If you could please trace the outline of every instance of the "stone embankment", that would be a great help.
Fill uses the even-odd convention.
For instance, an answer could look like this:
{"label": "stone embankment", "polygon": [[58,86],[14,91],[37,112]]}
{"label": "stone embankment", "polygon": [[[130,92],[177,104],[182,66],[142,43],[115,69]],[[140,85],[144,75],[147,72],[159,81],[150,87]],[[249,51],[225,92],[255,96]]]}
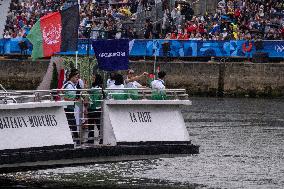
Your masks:
{"label": "stone embankment", "polygon": [[28,60],[19,60],[15,59],[11,60],[3,59],[4,60],[0,60],[0,84],[2,84],[6,89],[13,90],[34,90],[38,87],[46,73],[49,64],[49,60],[34,61]]}
{"label": "stone embankment", "polygon": [[[190,95],[207,96],[237,96],[264,97],[284,97],[284,63],[222,63],[178,62],[170,62],[166,63],[157,63],[161,70],[163,70],[167,72],[166,84],[168,88],[185,88]],[[37,89],[44,77],[46,78],[49,64],[49,60],[45,60],[33,62],[29,60],[0,60],[0,83],[8,89],[23,90]],[[130,67],[135,70],[137,74],[145,71],[149,72],[153,72],[153,62],[136,61],[130,62]],[[49,87],[49,83],[44,86]],[[48,73],[52,74],[50,70]]]}
{"label": "stone embankment", "polygon": [[[183,88],[187,89],[189,94],[201,96],[212,96],[221,95],[229,96],[272,97],[277,97],[284,96],[284,63],[218,63],[214,63],[178,62],[172,62],[168,63],[159,63],[156,65],[161,67],[159,68],[167,72],[166,84],[168,88]],[[153,70],[153,63],[145,62],[132,62],[131,67],[139,72],[148,71]]]}

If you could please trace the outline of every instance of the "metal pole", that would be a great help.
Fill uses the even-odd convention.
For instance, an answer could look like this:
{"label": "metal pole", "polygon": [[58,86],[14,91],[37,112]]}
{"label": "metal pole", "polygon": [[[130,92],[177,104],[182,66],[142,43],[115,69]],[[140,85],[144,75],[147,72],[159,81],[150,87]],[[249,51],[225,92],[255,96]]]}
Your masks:
{"label": "metal pole", "polygon": [[155,56],[154,65],[154,71],[155,75],[154,73],[154,79],[156,79],[156,73],[157,75],[156,71],[156,67],[157,59],[156,52],[155,54],[154,58]]}
{"label": "metal pole", "polygon": [[90,56],[90,43],[91,33],[92,29],[91,31],[91,26],[90,26],[86,29],[87,39],[87,52],[88,68],[89,71],[88,72],[88,77],[87,82],[88,80],[88,86],[90,86],[90,82],[91,82],[90,78],[91,74],[91,67],[90,63],[91,65]]}
{"label": "metal pole", "polygon": [[157,75],[156,70],[157,56],[157,40],[153,40],[153,45],[154,59],[154,65],[153,66],[155,75],[154,73],[154,79],[156,79],[156,73]]}
{"label": "metal pole", "polygon": [[78,51],[75,52],[75,58],[76,56],[75,61],[75,68],[78,69]]}
{"label": "metal pole", "polygon": [[88,36],[88,42],[87,51],[88,65],[88,71],[89,69],[88,76],[88,85],[90,88],[91,84],[91,67],[90,52],[90,33]]}

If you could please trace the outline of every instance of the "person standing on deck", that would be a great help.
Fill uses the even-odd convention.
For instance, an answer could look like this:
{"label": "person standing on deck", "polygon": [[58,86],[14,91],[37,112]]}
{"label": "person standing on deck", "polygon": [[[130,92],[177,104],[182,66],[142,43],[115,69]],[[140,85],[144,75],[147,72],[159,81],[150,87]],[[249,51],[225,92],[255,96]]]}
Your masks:
{"label": "person standing on deck", "polygon": [[[79,73],[76,71],[71,71],[71,73],[69,74],[67,82],[63,85],[63,89],[65,89],[69,91],[64,91],[64,100],[69,101],[76,101],[76,97],[77,97],[76,93],[77,85],[79,77]],[[76,122],[74,114],[74,111],[75,105],[69,105],[64,109],[65,111],[69,127],[72,132],[72,136],[75,138],[78,138],[78,133],[76,132],[77,130]]]}
{"label": "person standing on deck", "polygon": [[[124,80],[122,75],[120,74],[116,74],[115,79],[115,83],[108,88],[110,89],[112,89],[108,91],[108,98],[113,99],[111,98],[118,99],[124,99],[125,97],[124,84]],[[116,90],[112,90],[113,89],[117,89]]]}
{"label": "person standing on deck", "polygon": [[[77,74],[77,79],[75,84],[76,86],[76,96],[74,101],[77,101],[75,102],[74,111],[73,110],[76,123],[76,131],[81,131],[85,130],[85,127],[81,127],[85,124],[86,120],[85,118],[84,120],[85,115],[83,113],[85,109],[84,108],[82,101],[82,94],[81,96],[82,91],[79,89],[84,89],[84,82],[80,77],[79,70],[74,68],[75,69],[71,69],[70,74],[75,73],[73,74]],[[68,85],[65,84],[68,83],[68,80],[64,85],[64,87]],[[79,132],[82,134],[85,132]],[[82,138],[81,136],[80,138]]]}
{"label": "person standing on deck", "polygon": [[134,70],[130,69],[127,72],[127,79],[126,77],[124,84],[125,82],[125,88],[139,88],[144,87],[141,84],[137,82],[137,81],[142,79],[146,77],[148,74],[147,72],[142,72],[144,73],[138,76],[134,76],[134,72],[135,74]]}
{"label": "person standing on deck", "polygon": [[166,74],[164,71],[160,71],[158,74],[158,78],[155,80],[151,82],[152,94],[152,100],[165,100],[167,99],[167,95],[165,89],[166,88],[165,85],[164,81]]}
{"label": "person standing on deck", "polygon": [[114,85],[115,81],[116,73],[115,72],[111,72],[109,76],[109,79],[107,81],[107,88],[108,88],[113,85]]}
{"label": "person standing on deck", "polygon": [[[110,85],[110,87],[108,88],[113,89],[124,89],[124,84],[123,86],[124,81],[123,80],[123,76],[120,74],[116,74],[115,76],[115,80],[114,84]],[[123,93],[123,90],[122,91]]]}
{"label": "person standing on deck", "polygon": [[158,74],[158,78],[155,80],[151,82],[151,88],[153,89],[160,90],[164,90],[165,88],[165,84],[164,80],[166,75],[166,72],[162,71],[161,70]]}
{"label": "person standing on deck", "polygon": [[[88,111],[88,128],[89,132],[88,134],[88,138],[92,138],[95,137],[95,130],[94,132],[95,127],[93,126],[96,126],[98,131],[98,136],[101,138],[101,113],[102,110],[101,109],[102,100],[104,96],[103,89],[102,91],[103,85],[103,79],[101,75],[100,74],[97,74],[93,75],[93,81],[91,86],[91,90],[89,96],[89,102],[90,100]],[[89,139],[88,142],[89,143],[93,144],[94,143],[94,139]],[[102,141],[98,141],[101,143],[102,143]]]}
{"label": "person standing on deck", "polygon": [[[76,121],[77,129],[78,130],[80,130],[80,127],[84,124],[86,120],[82,118],[84,118],[83,111],[84,113],[84,108],[82,102],[83,97],[82,95],[82,91],[78,90],[76,93],[76,97],[77,103],[75,103],[75,107],[74,112]],[[84,89],[84,82],[81,78],[79,73],[78,77],[78,81],[76,86],[77,88],[78,89]],[[80,73],[78,69],[74,69],[72,71]]]}

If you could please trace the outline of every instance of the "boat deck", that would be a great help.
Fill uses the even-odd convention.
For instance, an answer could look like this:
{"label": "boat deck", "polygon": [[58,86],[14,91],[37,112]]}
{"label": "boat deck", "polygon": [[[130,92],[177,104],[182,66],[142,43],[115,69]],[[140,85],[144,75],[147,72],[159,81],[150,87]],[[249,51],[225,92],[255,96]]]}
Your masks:
{"label": "boat deck", "polygon": [[[159,133],[164,129],[158,125],[155,132],[160,135],[157,140],[146,139],[139,140],[140,135],[125,140],[124,135],[119,135],[121,131],[117,132],[115,137],[104,130],[108,127],[104,126],[116,123],[116,122],[106,124],[106,119],[103,117],[112,111],[104,106],[117,107],[137,107],[137,110],[143,106],[144,108],[155,107],[159,107],[160,111],[169,110],[174,112],[178,110],[180,105],[192,105],[184,89],[170,89],[165,91],[160,95],[155,91],[148,89],[140,89],[136,90],[130,89],[125,89],[117,91],[113,89],[106,89],[103,96],[101,89],[95,90],[76,90],[81,93],[76,101],[64,101],[64,95],[73,90],[62,90],[34,91],[0,91],[0,110],[2,110],[2,116],[7,115],[3,111],[17,111],[18,115],[23,108],[25,111],[42,108],[61,108],[61,116],[71,114],[72,118],[67,116],[67,120],[72,137],[69,144],[57,146],[57,145],[36,147],[9,149],[0,150],[0,172],[7,172],[23,170],[39,169],[43,168],[105,162],[114,161],[118,161],[137,160],[155,158],[181,156],[199,153],[199,146],[191,144],[190,140],[185,136],[186,128],[174,134],[178,134],[168,141],[162,137],[169,135],[166,133]],[[99,112],[100,117],[93,117],[89,114],[91,110],[89,107],[93,104],[92,95],[99,95],[100,99],[96,98],[97,105],[101,107],[91,111]],[[68,107],[70,104],[74,107],[74,102],[78,108],[74,108],[71,112],[67,108],[64,113],[62,106]],[[137,122],[132,124],[146,124],[144,130],[149,127],[149,120],[141,120],[146,123]],[[132,115],[126,110],[127,117],[129,120]],[[113,137],[114,142],[104,139]],[[183,140],[179,141],[177,136],[180,136]],[[183,122],[182,116],[177,118]],[[117,115],[114,110],[113,115]],[[99,132],[97,127],[101,128]],[[176,122],[171,127],[175,126]],[[112,125],[113,129],[116,126]]]}

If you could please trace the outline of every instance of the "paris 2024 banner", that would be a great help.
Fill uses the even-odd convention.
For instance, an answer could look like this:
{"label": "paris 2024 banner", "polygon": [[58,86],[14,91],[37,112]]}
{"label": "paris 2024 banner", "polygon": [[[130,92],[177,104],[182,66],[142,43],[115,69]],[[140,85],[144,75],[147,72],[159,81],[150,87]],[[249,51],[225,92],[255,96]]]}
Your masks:
{"label": "paris 2024 banner", "polygon": [[[135,39],[129,41],[129,56],[162,56],[175,57],[212,57],[210,56],[219,57],[238,57],[251,58],[255,52],[266,52],[270,58],[284,58],[284,40],[268,41],[249,41],[241,40],[219,41],[208,40],[204,41],[200,40],[167,40],[161,39],[157,40],[153,39],[151,40]],[[1,53],[6,54],[21,53],[18,43],[24,39],[0,39],[0,47]],[[91,43],[86,39],[78,39],[78,55],[86,55],[88,50],[87,46],[90,45],[90,55],[94,55],[94,50]],[[71,51],[61,52],[59,54],[75,55],[75,52]],[[31,54],[32,45],[27,42],[29,48],[26,53]]]}

